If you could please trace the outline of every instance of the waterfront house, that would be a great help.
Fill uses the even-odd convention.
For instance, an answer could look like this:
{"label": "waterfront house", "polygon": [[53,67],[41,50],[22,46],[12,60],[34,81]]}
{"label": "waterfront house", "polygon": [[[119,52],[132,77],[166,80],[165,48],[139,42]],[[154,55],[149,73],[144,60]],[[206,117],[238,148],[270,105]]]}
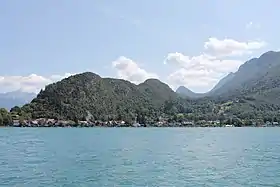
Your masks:
{"label": "waterfront house", "polygon": [[189,127],[194,126],[194,122],[190,121],[183,121],[182,124],[182,126]]}
{"label": "waterfront house", "polygon": [[141,127],[141,124],[137,123],[135,123],[131,126],[136,127]]}
{"label": "waterfront house", "polygon": [[36,120],[34,120],[30,122],[34,125],[38,125],[38,121]]}
{"label": "waterfront house", "polygon": [[268,126],[272,126],[272,123],[268,121],[266,121],[265,125]]}
{"label": "waterfront house", "polygon": [[55,119],[47,119],[46,122],[48,125],[54,125],[56,121]]}
{"label": "waterfront house", "polygon": [[234,125],[230,125],[229,124],[225,125],[225,127],[234,127]]}
{"label": "waterfront house", "polygon": [[13,120],[13,126],[15,127],[19,127],[20,125],[19,120]]}

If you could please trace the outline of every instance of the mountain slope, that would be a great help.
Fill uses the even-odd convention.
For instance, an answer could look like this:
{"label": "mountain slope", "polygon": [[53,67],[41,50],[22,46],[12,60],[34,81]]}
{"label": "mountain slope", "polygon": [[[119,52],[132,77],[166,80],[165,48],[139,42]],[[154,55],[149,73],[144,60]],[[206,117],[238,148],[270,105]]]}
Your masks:
{"label": "mountain slope", "polygon": [[149,79],[142,83],[137,86],[139,90],[144,96],[146,98],[151,102],[158,105],[162,105],[163,103],[163,101],[176,99],[177,98],[177,94],[166,84],[156,79]]}
{"label": "mountain slope", "polygon": [[21,106],[31,101],[32,99],[36,97],[36,94],[32,93],[28,93],[20,91],[12,91],[14,92],[0,93],[0,108],[4,108],[9,109],[15,106]]}
{"label": "mountain slope", "polygon": [[214,88],[207,93],[205,94],[209,95],[214,94],[216,90],[218,90],[228,83],[234,78],[235,74],[231,72],[232,73],[230,73],[219,81],[214,87]]}
{"label": "mountain slope", "polygon": [[148,112],[151,114],[160,110],[166,99],[178,97],[166,84],[154,79],[148,80],[138,86],[126,80],[107,78],[102,78],[98,75],[88,72],[79,74],[74,75],[55,83],[46,86],[45,90],[40,92],[37,97],[29,104],[24,106],[23,109],[27,112],[32,114],[34,118],[45,117],[53,118],[70,119],[74,120],[79,119],[85,119],[89,117],[96,119],[102,119],[106,120],[111,119],[125,119],[134,120],[137,114],[143,112]]}
{"label": "mountain slope", "polygon": [[230,97],[242,94],[247,94],[259,91],[260,90],[273,88],[278,86],[278,83],[280,71],[280,52],[268,51],[270,52],[265,53],[258,58],[254,58],[248,61],[241,65],[237,72],[229,76],[231,77],[227,77],[226,83],[210,92],[212,96]]}
{"label": "mountain slope", "polygon": [[187,88],[183,86],[181,86],[177,88],[176,93],[182,96],[184,96],[190,98],[197,98],[202,97],[206,94],[196,93]]}
{"label": "mountain slope", "polygon": [[279,95],[280,91],[280,52],[274,52],[270,51],[270,52],[265,53],[258,58],[251,59],[241,66],[232,79],[215,91],[211,97],[214,98],[216,103],[227,103],[229,100],[232,105],[222,112],[224,115],[231,116],[237,116],[243,119],[245,118],[250,119],[271,119],[276,117],[277,115],[280,120],[279,110],[280,112],[280,99]]}

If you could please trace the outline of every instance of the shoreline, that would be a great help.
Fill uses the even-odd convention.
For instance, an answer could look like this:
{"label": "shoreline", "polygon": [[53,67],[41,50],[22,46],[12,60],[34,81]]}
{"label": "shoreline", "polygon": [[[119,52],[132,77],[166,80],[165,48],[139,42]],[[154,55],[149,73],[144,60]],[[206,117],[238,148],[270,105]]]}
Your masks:
{"label": "shoreline", "polygon": [[221,123],[218,121],[200,121],[197,123],[193,121],[189,121],[177,122],[175,121],[171,122],[163,121],[147,123],[140,123],[136,121],[131,123],[123,121],[79,121],[75,122],[70,120],[60,120],[50,119],[40,118],[42,119],[28,120],[22,120],[24,121],[17,120],[13,120],[12,122],[1,126],[5,127],[26,128],[99,128],[97,127],[106,128],[152,128],[150,127],[159,128],[210,128],[219,128],[248,127],[280,127],[279,123],[272,122],[262,123],[257,123],[247,124],[237,123],[233,124],[227,123]]}
{"label": "shoreline", "polygon": [[280,128],[280,126],[233,126],[229,127],[225,126],[143,126],[139,127],[129,126],[87,126],[89,127],[83,126],[63,126],[65,127],[57,126],[0,126],[0,128],[269,128],[273,127],[274,129],[276,127]]}

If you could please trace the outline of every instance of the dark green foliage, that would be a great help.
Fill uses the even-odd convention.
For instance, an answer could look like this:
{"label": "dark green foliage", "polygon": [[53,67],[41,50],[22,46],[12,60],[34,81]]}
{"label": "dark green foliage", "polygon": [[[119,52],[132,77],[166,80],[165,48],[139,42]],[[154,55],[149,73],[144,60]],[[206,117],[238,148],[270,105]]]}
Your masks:
{"label": "dark green foliage", "polygon": [[0,125],[2,125],[7,126],[12,124],[13,123],[11,115],[6,109],[2,108],[0,110]]}
{"label": "dark green foliage", "polygon": [[10,112],[12,113],[12,112],[16,113],[20,113],[21,112],[21,108],[18,106],[13,106],[15,107],[11,108]]}
{"label": "dark green foliage", "polygon": [[0,116],[0,126],[1,126],[5,125],[3,123],[3,118],[1,113]]}
{"label": "dark green foliage", "polygon": [[177,94],[165,84],[157,80],[151,79],[139,85],[134,84],[124,80],[107,78],[103,78],[93,73],[87,72],[81,74],[75,75],[53,84],[46,86],[45,90],[40,92],[37,97],[29,104],[22,107],[22,111],[26,113],[31,113],[33,118],[37,118],[44,117],[48,118],[69,119],[74,121],[81,120],[86,120],[90,115],[92,119],[105,121],[112,120],[122,120],[132,123],[138,116],[145,116],[145,119],[153,118],[159,116],[161,113],[161,109],[166,99],[177,99]]}

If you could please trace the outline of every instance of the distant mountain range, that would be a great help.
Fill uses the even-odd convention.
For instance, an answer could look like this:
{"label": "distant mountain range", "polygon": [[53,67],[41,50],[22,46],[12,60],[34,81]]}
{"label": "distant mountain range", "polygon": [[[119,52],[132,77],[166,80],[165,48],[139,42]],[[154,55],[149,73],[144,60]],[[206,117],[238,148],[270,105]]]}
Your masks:
{"label": "distant mountain range", "polygon": [[192,98],[205,97],[203,96],[214,97],[226,98],[239,97],[245,95],[256,96],[260,97],[260,95],[269,93],[271,95],[278,93],[280,84],[280,52],[269,51],[263,54],[258,58],[254,58],[246,62],[240,66],[237,72],[228,74],[227,76],[220,80],[216,86],[210,91],[206,93],[202,94],[195,93],[186,88],[182,86],[177,89],[176,92],[187,97]]}
{"label": "distant mountain range", "polygon": [[192,91],[184,86],[179,86],[175,92],[184,97],[193,98],[199,98],[208,96],[212,96],[216,94],[216,91],[223,87],[223,86],[233,78],[235,74],[231,72],[232,73],[230,73],[219,81],[214,87],[214,88],[209,91],[210,92],[204,93],[197,93]]}
{"label": "distant mountain range", "polygon": [[0,108],[4,108],[9,109],[15,106],[21,106],[25,104],[30,102],[30,101],[36,97],[36,94],[34,93],[30,93],[19,91],[12,91],[14,92],[0,93]]}
{"label": "distant mountain range", "polygon": [[137,121],[144,122],[148,124],[157,121],[162,117],[167,117],[170,121],[178,120],[177,114],[184,114],[183,116],[192,120],[214,120],[231,119],[235,118],[247,120],[254,119],[270,120],[278,116],[280,122],[280,52],[269,51],[258,58],[252,59],[246,62],[239,68],[237,72],[229,74],[218,83],[210,92],[203,94],[197,94],[184,87],[179,87],[175,93],[167,84],[155,79],[149,79],[142,83],[137,85],[125,80],[110,78],[103,78],[96,74],[89,72],[74,75],[52,84],[48,85],[29,103],[21,107],[25,114],[29,114],[34,118],[47,118],[79,120],[85,120],[89,118],[106,121],[111,120],[123,120],[133,122],[137,117]]}

